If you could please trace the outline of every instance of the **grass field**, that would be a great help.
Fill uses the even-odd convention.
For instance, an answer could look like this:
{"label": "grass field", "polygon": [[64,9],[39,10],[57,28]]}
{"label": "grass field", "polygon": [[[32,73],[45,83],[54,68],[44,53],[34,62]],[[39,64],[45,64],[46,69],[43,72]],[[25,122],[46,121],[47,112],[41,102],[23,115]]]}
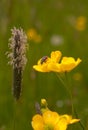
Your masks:
{"label": "grass field", "polygon": [[[56,74],[52,72],[48,73],[42,73],[38,72],[33,69],[33,65],[37,64],[37,61],[42,57],[46,55],[49,56],[52,51],[60,50],[64,56],[73,57],[76,59],[79,57],[82,61],[75,69],[68,73],[68,77],[70,81],[73,98],[73,102],[78,118],[80,118],[85,130],[88,130],[88,70],[87,72],[88,66],[88,1],[76,0],[73,1],[71,0],[16,0],[1,0],[0,3],[0,69],[0,126],[0,130],[32,130],[31,121],[33,116],[36,112],[35,108],[35,104],[36,100],[39,104],[41,99],[44,98],[47,100],[49,108],[53,111],[57,111],[59,114],[63,114],[67,113],[72,115],[71,110],[71,100],[70,96],[68,92],[56,75]],[[14,27],[18,28],[22,27],[28,37],[27,63],[25,69],[23,73],[22,90],[20,101],[15,102],[14,98],[12,94],[12,80],[13,82],[12,73],[12,66],[8,65],[8,59],[5,53],[9,50],[8,45],[8,41],[11,36],[11,29]],[[69,125],[68,130],[83,130],[82,126],[78,123],[71,125]],[[36,32],[36,37],[30,36],[32,30],[33,36]],[[76,116],[74,113],[74,117]]]}

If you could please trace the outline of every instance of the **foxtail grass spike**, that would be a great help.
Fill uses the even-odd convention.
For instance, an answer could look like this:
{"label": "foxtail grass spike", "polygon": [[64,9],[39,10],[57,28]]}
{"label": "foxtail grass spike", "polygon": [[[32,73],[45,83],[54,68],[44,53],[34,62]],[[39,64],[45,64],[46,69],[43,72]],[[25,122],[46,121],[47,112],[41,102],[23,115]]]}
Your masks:
{"label": "foxtail grass spike", "polygon": [[13,95],[17,101],[20,97],[22,86],[22,81],[23,71],[25,66],[27,62],[26,54],[27,44],[27,37],[22,28],[18,29],[15,28],[15,26],[12,30],[11,28],[12,35],[10,39],[9,40],[9,44],[8,44],[11,51],[12,52],[8,52],[7,55],[9,59],[10,57],[10,60],[11,61],[7,62],[13,66],[13,85],[12,89]]}

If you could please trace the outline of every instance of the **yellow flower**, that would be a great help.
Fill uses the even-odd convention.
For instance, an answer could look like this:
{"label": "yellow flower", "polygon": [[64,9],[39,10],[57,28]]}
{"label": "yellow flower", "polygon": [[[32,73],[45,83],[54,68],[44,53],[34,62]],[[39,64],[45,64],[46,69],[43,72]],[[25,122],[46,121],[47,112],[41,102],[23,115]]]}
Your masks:
{"label": "yellow flower", "polygon": [[28,39],[33,41],[37,43],[39,43],[43,40],[42,39],[41,35],[37,34],[37,32],[33,27],[31,30],[30,28],[27,32]]}
{"label": "yellow flower", "polygon": [[50,58],[46,56],[42,57],[38,62],[38,64],[33,66],[34,69],[41,72],[50,72],[50,71],[62,73],[63,72],[68,72],[75,68],[81,61],[81,59],[79,58],[75,61],[76,60],[72,57],[63,57],[60,63],[61,55],[62,55],[60,51],[54,51],[52,52],[51,53],[51,57]]}
{"label": "yellow flower", "polygon": [[72,119],[72,117],[68,115],[62,115],[60,116],[57,112],[53,112],[49,110],[45,111],[42,115],[37,114],[34,116],[33,116],[32,120],[31,124],[32,122],[32,126],[34,130],[66,130],[68,125],[71,124],[72,124],[79,121],[79,119]]}
{"label": "yellow flower", "polygon": [[57,64],[55,63],[59,62],[60,59],[62,54],[61,53],[60,51],[56,51],[51,53],[51,57],[50,58],[46,56],[42,57],[38,62],[37,65],[34,65],[33,68],[38,71],[43,72],[50,72],[51,71],[50,67],[50,63],[52,63]]}
{"label": "yellow flower", "polygon": [[86,17],[82,16],[81,16],[79,17],[78,17],[75,24],[75,28],[79,31],[81,31],[85,30],[86,26],[86,20],[87,22]]}
{"label": "yellow flower", "polygon": [[29,40],[34,40],[35,36],[36,38],[37,33],[35,29],[32,28],[27,31],[27,35]]}

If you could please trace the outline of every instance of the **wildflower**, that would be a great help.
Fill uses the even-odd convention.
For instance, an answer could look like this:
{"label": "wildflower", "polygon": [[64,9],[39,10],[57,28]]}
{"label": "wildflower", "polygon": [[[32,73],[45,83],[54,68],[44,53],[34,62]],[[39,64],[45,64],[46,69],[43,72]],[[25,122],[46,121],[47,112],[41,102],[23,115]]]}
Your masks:
{"label": "wildflower", "polygon": [[75,23],[75,27],[78,31],[82,31],[85,30],[86,26],[86,20],[87,22],[86,17],[82,16],[81,16],[77,18]]}
{"label": "wildflower", "polygon": [[71,124],[75,123],[81,120],[79,119],[72,119],[72,116],[66,114],[62,115],[60,115],[56,112],[51,111],[47,106],[48,105],[46,100],[45,99],[41,99],[41,106],[44,107],[40,109],[42,110],[43,109],[45,110],[40,112],[43,112],[41,114],[37,114],[33,116],[32,121],[31,123],[34,130],[66,130],[68,125]]}
{"label": "wildflower", "polygon": [[68,125],[71,124],[75,123],[79,121],[79,119],[72,119],[72,117],[66,114],[64,115],[60,115],[56,112],[54,112],[52,111],[49,110],[45,111],[42,115],[38,114],[37,113],[34,117],[33,115],[32,121],[31,124],[32,122],[32,126],[34,130],[66,130]]}
{"label": "wildflower", "polygon": [[29,29],[27,32],[27,35],[29,40],[33,40],[36,36],[37,34],[36,30],[32,28],[33,29]]}
{"label": "wildflower", "polygon": [[48,56],[46,60],[44,60],[43,64],[41,64],[42,58],[38,61],[38,64],[33,66],[34,69],[41,72],[52,72],[50,71],[62,73],[63,72],[68,72],[75,68],[81,61],[81,60],[79,57],[76,61],[73,57],[62,57],[62,60],[61,57],[62,53],[59,51],[55,51],[51,52],[51,57],[49,58]]}
{"label": "wildflower", "polygon": [[[34,65],[33,68],[38,71],[43,72],[49,72],[52,70],[49,69],[49,65],[50,63],[54,63],[54,64],[58,62],[59,62],[60,59],[62,54],[61,53],[60,51],[56,51],[51,53],[51,57],[45,56],[43,57],[38,61],[37,65]],[[43,58],[46,57],[48,58]],[[43,61],[43,59],[44,59],[44,60]],[[42,62],[43,62],[43,63],[42,64]]]}
{"label": "wildflower", "polygon": [[16,100],[18,100],[20,96],[21,90],[22,74],[25,66],[27,62],[26,54],[27,44],[26,45],[27,41],[27,37],[25,33],[24,34],[23,29],[19,28],[21,29],[16,29],[15,27],[10,31],[12,31],[12,35],[10,39],[9,40],[9,47],[11,51],[11,52],[8,53],[8,57],[10,58],[10,62],[9,62],[13,67],[13,94]]}

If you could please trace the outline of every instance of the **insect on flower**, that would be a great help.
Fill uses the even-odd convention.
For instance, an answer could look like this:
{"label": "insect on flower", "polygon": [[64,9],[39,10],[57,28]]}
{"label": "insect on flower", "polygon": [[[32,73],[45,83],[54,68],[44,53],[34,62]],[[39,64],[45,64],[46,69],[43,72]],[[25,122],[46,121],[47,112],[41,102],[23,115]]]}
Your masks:
{"label": "insect on flower", "polygon": [[46,61],[48,57],[49,56],[43,56],[41,59],[40,63],[43,64],[45,61],[46,63]]}

